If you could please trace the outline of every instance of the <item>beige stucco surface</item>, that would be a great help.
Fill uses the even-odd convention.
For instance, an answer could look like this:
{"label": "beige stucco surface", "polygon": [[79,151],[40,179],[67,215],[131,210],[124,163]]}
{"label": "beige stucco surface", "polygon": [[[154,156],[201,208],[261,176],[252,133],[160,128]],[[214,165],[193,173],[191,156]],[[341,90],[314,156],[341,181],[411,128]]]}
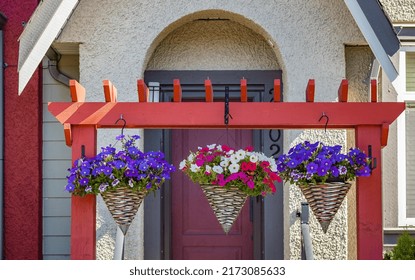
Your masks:
{"label": "beige stucco surface", "polygon": [[[136,80],[143,77],[145,69],[193,70],[210,69],[283,69],[284,96],[286,101],[304,101],[304,94],[308,79],[316,79],[316,101],[335,101],[340,82],[346,75],[345,44],[365,44],[364,40],[343,1],[300,1],[267,0],[247,1],[161,1],[90,0],[81,2],[58,39],[59,42],[80,42],[79,56],[80,60],[80,82],[87,90],[87,101],[103,101],[102,80],[109,79],[117,86],[119,101],[137,101]],[[347,259],[347,229],[346,208],[344,204],[327,235],[322,234],[313,220],[312,237],[317,259]],[[286,238],[286,258],[297,259],[299,255],[299,225],[292,215],[302,200],[295,187],[285,188],[286,218],[285,232]],[[102,230],[98,244],[98,257],[102,259],[111,258],[115,231],[105,210],[99,209],[98,229]],[[321,131],[288,131],[284,140],[286,151],[293,142],[301,139],[316,140],[324,139],[329,143],[346,143],[345,131],[334,131],[326,134]],[[143,259],[142,238],[142,224],[138,224],[136,228],[128,233],[135,239],[128,258]],[[98,146],[111,143],[114,134],[104,131],[99,136]],[[142,220],[142,214],[135,219]]]}
{"label": "beige stucco surface", "polygon": [[413,0],[380,0],[383,6],[389,17],[393,22],[406,23],[413,23],[415,20],[415,1]]}

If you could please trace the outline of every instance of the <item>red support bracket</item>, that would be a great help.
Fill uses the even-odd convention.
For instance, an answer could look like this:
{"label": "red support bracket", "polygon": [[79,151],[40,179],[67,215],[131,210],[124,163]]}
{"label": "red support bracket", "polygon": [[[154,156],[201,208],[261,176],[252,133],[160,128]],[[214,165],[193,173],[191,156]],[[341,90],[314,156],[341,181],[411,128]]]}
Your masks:
{"label": "red support bracket", "polygon": [[370,83],[371,100],[371,102],[377,102],[377,81],[376,79],[372,79]]}
{"label": "red support bracket", "polygon": [[149,90],[144,81],[145,80],[140,79],[138,80],[137,81],[138,98],[139,102],[148,102],[149,94]]}
{"label": "red support bracket", "polygon": [[386,147],[388,142],[389,126],[387,123],[383,123],[381,129],[381,148],[382,148]]}
{"label": "red support bracket", "polygon": [[241,86],[240,84],[241,92],[241,102],[246,102],[248,101],[247,90],[247,80],[243,78],[242,80],[241,78]]}
{"label": "red support bracket", "polygon": [[208,79],[206,80],[205,81],[205,101],[208,102],[213,102],[213,90],[211,81]]}
{"label": "red support bracket", "polygon": [[182,100],[182,89],[180,84],[180,80],[178,79],[174,79],[173,84],[173,88],[174,96],[173,98],[174,102],[181,102]]}
{"label": "red support bracket", "polygon": [[116,102],[117,100],[117,90],[115,86],[108,80],[104,80],[103,82],[104,94],[105,98],[105,102]]}
{"label": "red support bracket", "polygon": [[75,80],[70,80],[69,83],[70,91],[72,102],[85,102],[86,91],[84,87]]}
{"label": "red support bracket", "polygon": [[274,102],[281,102],[281,80],[279,79],[274,79]]}
{"label": "red support bracket", "polygon": [[72,135],[71,124],[67,123],[62,124],[64,125],[64,130],[65,142],[68,147],[71,147],[72,145]]}
{"label": "red support bracket", "polygon": [[347,102],[348,100],[348,80],[344,79],[343,79],[339,87],[338,92],[338,101],[341,102]]}
{"label": "red support bracket", "polygon": [[306,90],[306,102],[314,102],[315,90],[315,81],[314,79],[310,79],[308,82]]}

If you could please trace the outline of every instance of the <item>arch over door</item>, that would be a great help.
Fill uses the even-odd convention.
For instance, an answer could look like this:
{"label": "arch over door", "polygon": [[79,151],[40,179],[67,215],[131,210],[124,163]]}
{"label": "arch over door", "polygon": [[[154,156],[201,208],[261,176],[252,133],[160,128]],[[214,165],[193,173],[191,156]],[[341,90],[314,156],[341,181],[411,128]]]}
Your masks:
{"label": "arch over door", "polygon": [[[224,98],[224,85],[229,86],[231,98],[238,98],[240,81],[243,77],[248,81],[248,97],[250,101],[261,102],[272,102],[273,79],[277,78],[281,79],[281,71],[272,70],[266,71],[230,71],[145,71],[145,83],[157,85],[153,92],[160,94],[159,101],[170,101],[172,97],[172,88],[173,79],[180,79],[183,93],[183,99],[197,99],[204,96],[204,90],[203,86],[204,80],[208,77],[212,82],[215,98]],[[283,195],[282,184],[279,184],[275,195],[253,199],[252,215],[253,221],[253,259],[283,259]],[[148,197],[145,204],[145,259],[170,259],[174,255],[172,242],[174,217],[172,217],[172,193],[176,190],[172,179],[157,197]],[[282,132],[278,130],[254,130],[252,139],[255,149],[263,151],[266,155],[277,157],[282,150]],[[164,130],[145,130],[145,149],[163,149],[166,154],[173,155],[175,147],[171,140],[172,131]],[[232,115],[232,108],[230,104],[230,112]]]}

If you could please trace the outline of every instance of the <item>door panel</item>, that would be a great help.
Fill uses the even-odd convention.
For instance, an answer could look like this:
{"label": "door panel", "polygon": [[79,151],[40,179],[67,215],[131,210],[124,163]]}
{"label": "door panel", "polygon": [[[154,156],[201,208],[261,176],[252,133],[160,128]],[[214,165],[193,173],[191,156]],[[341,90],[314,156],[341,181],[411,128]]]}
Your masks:
{"label": "door panel", "polygon": [[[172,179],[172,255],[173,259],[253,259],[252,223],[250,219],[250,204],[248,199],[228,235],[224,233],[199,185],[192,183],[188,177],[181,172],[174,172]],[[207,130],[172,130],[172,153],[173,165],[178,166],[181,161],[188,156],[189,152],[196,150],[198,146],[203,146],[214,143],[223,143],[236,148],[244,148],[252,144],[252,130],[220,130],[211,129]]]}

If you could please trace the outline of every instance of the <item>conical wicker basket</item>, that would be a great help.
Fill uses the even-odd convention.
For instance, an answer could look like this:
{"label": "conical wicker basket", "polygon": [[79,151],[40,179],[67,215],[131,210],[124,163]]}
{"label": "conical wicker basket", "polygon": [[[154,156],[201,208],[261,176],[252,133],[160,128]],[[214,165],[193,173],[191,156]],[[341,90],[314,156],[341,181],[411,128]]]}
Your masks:
{"label": "conical wicker basket", "polygon": [[326,233],[331,222],[337,212],[349,190],[351,186],[351,183],[337,182],[327,182],[323,184],[312,185],[306,186],[299,186],[315,216],[319,222],[322,228],[324,233]]}
{"label": "conical wicker basket", "polygon": [[136,213],[142,202],[147,193],[143,192],[135,192],[130,188],[123,186],[118,188],[115,190],[106,192],[101,194],[104,201],[113,218],[125,235],[136,214]]}
{"label": "conical wicker basket", "polygon": [[210,185],[201,185],[203,191],[209,203],[215,214],[217,219],[221,225],[225,233],[228,234],[233,224],[237,218],[248,196],[236,187],[228,189],[220,186]]}

